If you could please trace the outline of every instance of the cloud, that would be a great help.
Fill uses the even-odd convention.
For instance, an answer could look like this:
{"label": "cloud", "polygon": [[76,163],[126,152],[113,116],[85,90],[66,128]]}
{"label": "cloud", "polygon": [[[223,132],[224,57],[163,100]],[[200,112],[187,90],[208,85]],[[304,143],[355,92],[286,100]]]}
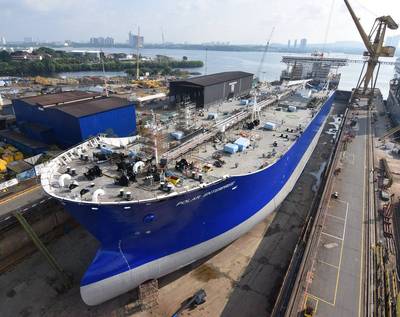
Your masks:
{"label": "cloud", "polygon": [[[310,42],[323,42],[332,0],[304,0],[300,1],[288,0],[159,0],[115,0],[111,1],[99,0],[0,0],[0,33],[10,39],[19,40],[28,35],[36,39],[61,40],[67,39],[78,40],[87,40],[92,36],[112,36],[121,42],[126,41],[128,30],[136,30],[139,24],[147,42],[161,42],[161,28],[163,28],[167,41],[181,42],[186,41],[194,43],[213,41],[229,41],[233,43],[263,43],[269,35],[273,26],[277,27],[272,41],[285,42],[290,39],[308,38]],[[363,25],[369,30],[375,17],[370,12],[378,14],[393,14],[395,19],[400,20],[400,0],[387,0],[383,1],[369,0],[350,0]],[[359,36],[353,22],[342,0],[335,0],[332,22],[329,32],[329,41],[348,40],[359,40]]]}
{"label": "cloud", "polygon": [[60,8],[60,10],[62,5],[63,7],[65,3],[68,3],[68,1],[52,0],[24,0],[23,3],[29,11],[30,10],[40,12],[49,12],[55,10],[56,8]]}

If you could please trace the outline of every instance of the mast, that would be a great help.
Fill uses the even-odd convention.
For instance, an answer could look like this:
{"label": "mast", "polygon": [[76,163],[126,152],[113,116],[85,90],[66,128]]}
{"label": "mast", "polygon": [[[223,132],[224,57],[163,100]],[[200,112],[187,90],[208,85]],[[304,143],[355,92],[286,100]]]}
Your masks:
{"label": "mast", "polygon": [[156,165],[158,165],[159,161],[158,154],[158,145],[157,138],[158,134],[157,127],[156,115],[153,110],[154,109],[151,109],[152,119],[153,120],[152,125],[153,134],[154,140],[153,138],[154,144],[154,153]]}
{"label": "mast", "polygon": [[165,39],[163,27],[162,26],[161,31],[162,35],[161,33],[162,40],[162,44],[164,47],[165,43]]}
{"label": "mast", "polygon": [[271,41],[275,28],[275,26],[273,26],[272,31],[271,31],[269,39],[268,39],[263,51],[262,57],[257,71],[257,77],[259,82],[261,82],[261,74],[264,62],[266,55],[267,51],[268,52]]}
{"label": "mast", "polygon": [[139,76],[140,65],[139,67],[140,61],[140,43],[139,45],[140,39],[140,28],[138,25],[137,41],[136,41],[137,46],[137,50],[136,67],[136,79],[139,80],[140,74]]}
{"label": "mast", "polygon": [[106,97],[109,97],[107,82],[105,72],[104,58],[104,54],[102,50],[101,49],[100,55],[102,64],[102,68],[104,80],[105,91]]}
{"label": "mast", "polygon": [[208,56],[208,49],[206,46],[205,57],[205,75],[207,75],[207,70]]}

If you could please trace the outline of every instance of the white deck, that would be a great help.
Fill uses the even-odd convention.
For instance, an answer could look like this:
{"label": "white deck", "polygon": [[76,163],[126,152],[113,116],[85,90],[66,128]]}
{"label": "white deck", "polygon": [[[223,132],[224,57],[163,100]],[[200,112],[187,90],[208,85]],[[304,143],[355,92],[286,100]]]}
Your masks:
{"label": "white deck", "polygon": [[[100,197],[96,203],[128,203],[134,201],[138,201],[158,199],[186,192],[221,180],[230,176],[248,174],[272,164],[282,156],[295,141],[311,120],[313,115],[318,109],[307,109],[305,99],[292,96],[279,101],[284,104],[294,104],[298,107],[296,112],[288,112],[285,108],[279,111],[276,103],[263,108],[260,114],[260,125],[252,130],[244,129],[243,125],[246,120],[231,127],[224,133],[219,133],[217,139],[214,134],[208,141],[197,146],[179,158],[185,158],[189,163],[193,162],[196,171],[202,174],[203,178],[202,182],[191,178],[192,170],[185,175],[175,170],[175,160],[169,162],[167,170],[180,178],[180,184],[170,193],[166,193],[159,189],[159,181],[151,184],[145,182],[145,175],[138,174],[137,181],[124,188],[115,184],[115,179],[120,176],[116,163],[109,160],[101,163],[95,161],[92,153],[99,152],[99,145],[106,145],[115,152],[128,154],[130,150],[141,151],[141,137],[135,137],[116,139],[97,137],[86,142],[64,153],[49,164],[42,176],[42,183],[45,190],[51,195],[68,200],[93,202],[93,192],[102,188],[105,194]],[[232,154],[225,153],[223,149],[225,144],[233,142],[240,137],[250,138],[250,145],[245,151]],[[221,112],[225,113],[225,120],[246,107],[228,103],[219,107]],[[104,175],[89,181],[84,175],[87,170],[97,164],[101,169]],[[64,187],[60,186],[60,178],[67,173],[67,167],[76,168],[76,175],[66,182]],[[267,131],[262,128],[266,122],[272,122],[276,124],[276,131]],[[226,163],[221,167],[215,167],[215,152],[222,155],[220,159]],[[118,196],[121,189],[132,194],[131,200]],[[74,181],[78,182],[79,186],[70,190],[67,185]],[[89,156],[89,161],[84,161],[80,159],[81,154]],[[90,191],[81,197],[80,193],[83,188]],[[212,166],[206,173],[205,166]],[[212,127],[215,122],[207,124]],[[205,120],[199,116],[198,120]],[[214,109],[208,109],[210,113]]]}

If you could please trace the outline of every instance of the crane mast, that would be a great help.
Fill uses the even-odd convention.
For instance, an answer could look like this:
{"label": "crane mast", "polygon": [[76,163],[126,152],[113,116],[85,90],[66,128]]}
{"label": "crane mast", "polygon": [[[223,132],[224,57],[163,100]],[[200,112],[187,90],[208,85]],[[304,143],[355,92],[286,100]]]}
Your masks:
{"label": "crane mast", "polygon": [[136,61],[136,79],[139,80],[140,78],[140,28],[138,25],[137,42],[136,40],[137,48],[136,46],[137,51],[136,56],[137,54]]}
{"label": "crane mast", "polygon": [[353,20],[356,26],[358,31],[360,34],[365,46],[370,53],[370,54],[374,54],[373,53],[372,49],[370,45],[370,40],[368,36],[364,30],[361,24],[359,19],[356,15],[354,11],[347,0],[344,0],[345,4],[346,5]]}
{"label": "crane mast", "polygon": [[261,74],[263,65],[265,60],[266,54],[268,52],[270,44],[275,28],[276,27],[273,27],[269,38],[267,42],[265,47],[264,48],[263,54],[258,68],[257,73],[258,80],[260,83],[261,79]]}
{"label": "crane mast", "polygon": [[[383,46],[387,27],[388,28],[394,30],[398,28],[397,23],[389,16],[383,16],[376,18],[376,19],[368,36],[366,33],[354,11],[348,1],[349,0],[344,0],[346,6],[354,22],[366,48],[366,52],[364,52],[364,56],[368,57],[363,66],[355,91],[355,93],[361,93],[361,95],[366,95],[369,87],[371,88],[371,94],[372,96],[375,88],[380,66],[379,57],[393,57],[395,52],[395,48],[391,46]],[[376,73],[375,71],[377,64],[378,66]]]}

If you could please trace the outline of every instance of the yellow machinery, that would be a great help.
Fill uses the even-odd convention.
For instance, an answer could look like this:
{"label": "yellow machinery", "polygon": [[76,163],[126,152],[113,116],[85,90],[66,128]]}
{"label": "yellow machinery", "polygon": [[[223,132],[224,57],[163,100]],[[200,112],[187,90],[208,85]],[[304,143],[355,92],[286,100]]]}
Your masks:
{"label": "yellow machinery", "polygon": [[18,151],[14,153],[14,159],[15,161],[22,160],[24,157],[22,153]]}
{"label": "yellow machinery", "polygon": [[202,167],[202,171],[205,173],[209,173],[208,172],[212,171],[212,165],[210,164],[206,164]]}
{"label": "yellow machinery", "polygon": [[34,81],[37,85],[38,84],[45,86],[48,86],[53,84],[53,82],[49,79],[44,77],[38,76],[37,75],[34,79]]}
{"label": "yellow machinery", "polygon": [[7,162],[1,159],[0,160],[0,173],[2,173],[6,172],[7,168]]}
{"label": "yellow machinery", "polygon": [[7,144],[5,147],[5,149],[11,152],[17,152],[18,150],[18,149],[11,145]]}
{"label": "yellow machinery", "polygon": [[0,147],[0,160],[5,161],[7,164],[12,162],[15,161],[21,160],[24,158],[23,153],[13,146],[9,144],[7,144],[3,147]]}
{"label": "yellow machinery", "polygon": [[161,86],[159,81],[155,80],[135,80],[131,82],[144,88],[154,89],[156,88],[160,88]]}
{"label": "yellow machinery", "polygon": [[2,173],[6,172],[8,164],[14,161],[23,160],[24,156],[22,152],[20,152],[17,148],[12,145],[8,144],[7,144],[2,147],[0,147],[0,173]]}
{"label": "yellow machinery", "polygon": [[64,79],[58,78],[45,77],[39,76],[33,77],[34,83],[44,86],[56,86],[62,84],[74,85],[79,84],[79,81],[77,79],[69,78]]}
{"label": "yellow machinery", "polygon": [[3,160],[7,162],[7,164],[12,162],[14,161],[14,157],[12,153],[8,152],[4,152],[1,157],[2,159]]}
{"label": "yellow machinery", "polygon": [[178,177],[174,176],[169,176],[171,177],[167,177],[166,180],[175,186],[176,186],[180,183],[180,179]]}
{"label": "yellow machinery", "polygon": [[[367,35],[349,3],[348,0],[344,0],[344,1],[359,32],[367,50],[363,55],[369,58],[365,62],[357,84],[355,92],[362,88],[362,95],[366,95],[369,85],[371,89],[371,96],[373,94],[379,72],[380,64],[379,57],[393,57],[395,52],[395,47],[389,46],[383,46],[386,30],[388,28],[395,31],[398,27],[398,24],[393,20],[391,16],[383,16],[376,18],[373,26],[368,36]],[[375,75],[374,72],[377,65],[379,66]],[[367,70],[364,69],[367,64]]]}

